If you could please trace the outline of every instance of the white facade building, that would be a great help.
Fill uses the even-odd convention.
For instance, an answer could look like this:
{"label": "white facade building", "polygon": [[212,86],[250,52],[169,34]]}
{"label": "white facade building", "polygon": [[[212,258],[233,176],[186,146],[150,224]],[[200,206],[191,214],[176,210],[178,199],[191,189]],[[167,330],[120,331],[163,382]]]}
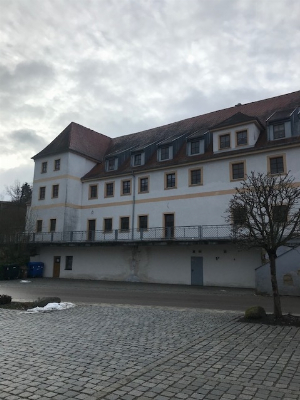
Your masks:
{"label": "white facade building", "polygon": [[300,185],[300,91],[289,94],[225,109],[145,131],[112,139],[74,123],[70,124],[55,140],[34,157],[35,167],[31,211],[34,216],[36,229],[32,236],[35,252],[31,261],[43,261],[45,265],[44,276],[53,277],[140,281],[145,282],[246,287],[255,287],[255,269],[262,264],[260,251],[241,251],[232,244],[230,238],[231,226],[225,223],[225,214],[229,201],[240,181],[251,171],[274,174],[291,173]]}

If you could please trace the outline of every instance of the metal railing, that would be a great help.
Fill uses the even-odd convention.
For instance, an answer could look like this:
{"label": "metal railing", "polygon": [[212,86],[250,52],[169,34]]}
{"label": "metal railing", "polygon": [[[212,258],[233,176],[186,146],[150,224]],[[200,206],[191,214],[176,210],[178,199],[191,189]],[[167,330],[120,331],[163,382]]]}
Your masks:
{"label": "metal railing", "polygon": [[155,241],[178,240],[224,240],[228,240],[232,237],[233,229],[231,225],[199,225],[193,226],[164,227],[158,227],[145,229],[123,230],[102,231],[98,230],[92,231],[76,231],[54,232],[22,233],[9,236],[4,235],[0,237],[0,242],[5,243],[70,243],[93,242],[140,241]]}

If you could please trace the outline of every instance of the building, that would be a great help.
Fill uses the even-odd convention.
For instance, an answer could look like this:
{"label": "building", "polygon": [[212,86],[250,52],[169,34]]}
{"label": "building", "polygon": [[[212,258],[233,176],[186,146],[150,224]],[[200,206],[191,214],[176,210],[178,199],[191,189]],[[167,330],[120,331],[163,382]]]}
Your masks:
{"label": "building", "polygon": [[110,138],[72,122],[45,148],[33,157],[35,164],[31,212],[36,218],[36,227],[31,238],[37,249],[31,261],[44,261],[46,277],[53,277],[138,281],[163,283],[255,287],[255,269],[262,264],[260,251],[240,251],[231,243],[230,236],[232,227],[225,222],[225,212],[230,199],[241,179],[252,171],[274,174],[280,174],[290,171],[300,183],[300,91],[289,94],[228,108],[141,132],[114,138]]}

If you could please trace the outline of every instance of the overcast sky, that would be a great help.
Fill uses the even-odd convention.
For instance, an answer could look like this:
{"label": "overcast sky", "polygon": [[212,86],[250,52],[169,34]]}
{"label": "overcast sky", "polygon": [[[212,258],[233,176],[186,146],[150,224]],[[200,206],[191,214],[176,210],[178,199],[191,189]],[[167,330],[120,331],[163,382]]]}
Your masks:
{"label": "overcast sky", "polygon": [[5,186],[13,184],[15,180],[32,183],[34,162],[30,158],[41,150],[72,121],[112,137],[139,131],[219,109],[295,91],[300,89],[300,0],[294,0],[0,0],[0,200],[5,192]]}

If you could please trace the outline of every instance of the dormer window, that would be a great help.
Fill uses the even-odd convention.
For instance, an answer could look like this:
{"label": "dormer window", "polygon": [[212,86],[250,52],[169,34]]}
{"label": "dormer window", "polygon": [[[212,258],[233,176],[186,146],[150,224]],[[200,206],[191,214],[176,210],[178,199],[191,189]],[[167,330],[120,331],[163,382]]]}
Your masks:
{"label": "dormer window", "polygon": [[160,156],[161,155],[160,159],[163,160],[168,160],[170,157],[170,150],[169,146],[163,146],[165,147],[161,147],[161,152]]}
{"label": "dormer window", "polygon": [[283,124],[277,124],[273,126],[273,136],[274,140],[276,139],[280,139],[285,137],[285,125]]}
{"label": "dormer window", "polygon": [[219,149],[225,149],[230,148],[230,134],[223,134],[225,135],[220,135],[219,138]]}
{"label": "dormer window", "polygon": [[134,157],[134,166],[140,166],[141,164],[141,160],[142,156],[141,153],[137,153],[139,154],[135,154]]}
{"label": "dormer window", "polygon": [[158,154],[157,152],[158,160],[158,161],[162,161],[169,160],[173,158],[173,146],[171,145],[163,145],[158,148]]}
{"label": "dormer window", "polygon": [[242,130],[244,131],[240,131],[236,132],[236,144],[237,146],[246,145],[248,144],[248,134],[247,130]]}
{"label": "dormer window", "polygon": [[117,169],[117,159],[116,157],[114,158],[110,158],[106,160],[106,171],[112,171]]}
{"label": "dormer window", "polygon": [[140,166],[145,164],[145,152],[143,151],[139,152],[133,152],[131,155],[131,166],[136,167]]}
{"label": "dormer window", "polygon": [[199,140],[195,140],[191,142],[191,155],[199,154],[200,152],[200,142]]}

